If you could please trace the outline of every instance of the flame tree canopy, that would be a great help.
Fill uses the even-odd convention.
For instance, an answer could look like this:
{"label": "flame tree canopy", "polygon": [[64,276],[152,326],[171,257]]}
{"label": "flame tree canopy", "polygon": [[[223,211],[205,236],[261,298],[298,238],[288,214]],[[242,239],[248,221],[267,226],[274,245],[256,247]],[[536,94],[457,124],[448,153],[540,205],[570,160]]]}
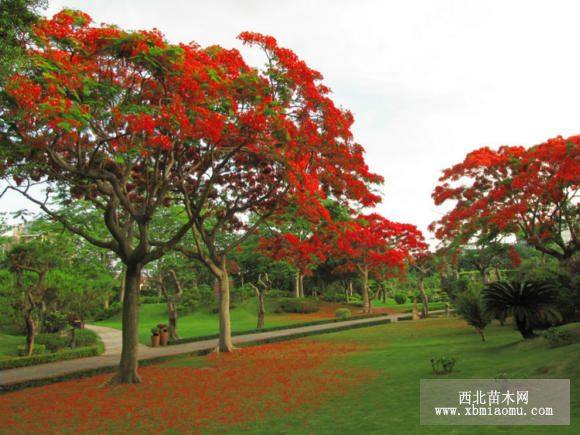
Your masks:
{"label": "flame tree canopy", "polygon": [[[111,25],[94,25],[90,17],[79,11],[64,10],[50,19],[42,20],[33,27],[32,42],[27,45],[28,67],[8,79],[0,108],[0,170],[12,189],[17,190],[70,230],[95,245],[115,252],[127,268],[124,307],[124,347],[121,362],[121,377],[124,382],[138,381],[136,367],[138,283],[142,267],[172,249],[194,224],[211,221],[216,224],[210,232],[203,226],[203,244],[210,249],[219,230],[242,230],[250,221],[243,217],[251,213],[266,216],[282,204],[295,203],[304,214],[325,216],[320,201],[329,195],[348,204],[372,205],[380,199],[368,189],[368,184],[382,181],[380,177],[370,173],[363,157],[363,148],[352,141],[352,114],[333,105],[328,89],[321,84],[322,75],[310,69],[290,50],[278,47],[273,38],[251,33],[241,34],[243,42],[261,47],[269,58],[266,69],[249,68],[238,51],[215,46],[201,47],[194,43],[170,45],[158,31],[126,31]],[[101,212],[109,234],[97,236],[51,205],[56,200],[69,201],[84,199]],[[160,210],[174,204],[186,204],[189,212],[182,225],[158,241],[149,232]],[[47,183],[46,197],[35,197],[34,183]]]}
{"label": "flame tree canopy", "polygon": [[580,136],[573,136],[566,139],[558,137],[528,149],[517,146],[504,146],[496,150],[485,147],[469,153],[464,161],[445,170],[433,194],[436,205],[453,202],[453,208],[431,227],[439,239],[448,241],[457,240],[463,244],[473,237],[489,237],[495,234],[517,234],[537,249],[562,261],[572,258],[580,246],[578,238],[578,217],[579,213],[578,190],[580,183]]}

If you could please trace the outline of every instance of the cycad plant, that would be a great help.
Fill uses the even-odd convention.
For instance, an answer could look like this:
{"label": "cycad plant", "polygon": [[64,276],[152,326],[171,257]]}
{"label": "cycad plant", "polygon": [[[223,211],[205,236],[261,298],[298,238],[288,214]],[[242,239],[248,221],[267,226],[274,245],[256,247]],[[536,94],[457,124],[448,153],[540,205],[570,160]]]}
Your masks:
{"label": "cycad plant", "polygon": [[534,325],[540,322],[554,322],[562,319],[556,308],[556,304],[558,296],[558,290],[550,284],[538,282],[515,281],[511,282],[498,282],[490,284],[483,289],[483,298],[487,311],[497,318],[512,316],[520,333],[525,340],[536,336],[533,331]]}

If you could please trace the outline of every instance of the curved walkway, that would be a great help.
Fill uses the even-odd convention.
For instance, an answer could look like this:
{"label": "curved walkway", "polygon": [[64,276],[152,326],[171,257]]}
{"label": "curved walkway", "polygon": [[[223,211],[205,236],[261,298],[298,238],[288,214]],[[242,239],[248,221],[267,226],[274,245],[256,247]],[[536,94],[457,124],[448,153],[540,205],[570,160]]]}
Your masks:
{"label": "curved walkway", "polygon": [[[98,333],[105,345],[105,352],[99,356],[63,361],[0,371],[0,391],[16,389],[18,384],[35,383],[49,383],[67,375],[86,372],[86,374],[100,372],[112,371],[117,367],[121,350],[121,331],[110,328],[92,325],[86,327]],[[295,328],[242,335],[233,337],[233,344],[253,343],[258,344],[265,341],[278,340],[288,340],[309,335],[338,331],[355,327],[366,327],[404,319],[410,319],[410,314],[402,313],[375,317],[300,327]],[[148,361],[180,355],[191,355],[209,352],[217,346],[217,339],[210,339],[201,341],[154,348],[140,345],[138,352],[140,361]],[[444,312],[444,310],[430,312],[436,314]]]}
{"label": "curved walkway", "polygon": [[[122,331],[120,330],[108,327],[93,325],[86,325],[85,328],[91,330],[97,334],[100,338],[104,345],[105,350],[104,351],[103,356],[114,355],[120,355],[122,348]],[[139,343],[139,352],[141,352],[148,347]]]}

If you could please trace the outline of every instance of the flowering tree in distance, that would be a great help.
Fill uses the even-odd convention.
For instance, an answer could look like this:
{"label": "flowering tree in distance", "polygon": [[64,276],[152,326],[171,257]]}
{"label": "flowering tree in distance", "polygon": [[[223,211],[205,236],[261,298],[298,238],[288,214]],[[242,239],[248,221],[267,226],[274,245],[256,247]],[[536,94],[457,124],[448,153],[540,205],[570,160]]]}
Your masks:
{"label": "flowering tree in distance", "polygon": [[343,258],[345,262],[345,267],[358,271],[362,280],[363,302],[363,311],[371,313],[371,303],[369,295],[369,274],[375,271],[389,269],[391,273],[396,274],[403,271],[407,260],[409,260],[412,252],[426,247],[422,234],[414,225],[393,222],[377,214],[359,215],[354,221],[344,223],[344,229],[338,232],[335,249],[338,256]]}
{"label": "flowering tree in distance", "polygon": [[493,234],[516,234],[522,236],[534,248],[567,264],[579,249],[578,228],[579,205],[577,195],[580,184],[580,136],[573,136],[566,139],[557,137],[539,145],[529,148],[503,146],[496,151],[486,147],[470,152],[463,161],[445,170],[433,194],[436,206],[452,200],[454,206],[442,219],[430,225],[439,239],[449,241],[458,240],[464,244],[473,237],[488,237]]}
{"label": "flowering tree in distance", "polygon": [[199,167],[195,183],[183,183],[180,192],[188,218],[193,221],[191,243],[180,243],[178,249],[189,257],[202,261],[220,282],[220,337],[218,350],[225,353],[232,349],[229,309],[230,281],[228,275],[228,255],[265,222],[290,208],[296,210],[296,216],[315,222],[332,219],[322,201],[328,198],[353,206],[372,206],[381,199],[369,190],[369,185],[381,182],[382,178],[370,172],[364,160],[362,147],[354,142],[350,130],[353,120],[349,112],[337,108],[329,97],[329,90],[319,82],[323,76],[311,69],[290,50],[279,47],[273,37],[247,32],[240,35],[244,43],[260,48],[266,56],[266,66],[261,69],[249,69],[239,57],[237,67],[247,75],[232,87],[231,96],[218,110],[223,126],[215,136],[204,141],[201,157],[211,164],[207,167]]}

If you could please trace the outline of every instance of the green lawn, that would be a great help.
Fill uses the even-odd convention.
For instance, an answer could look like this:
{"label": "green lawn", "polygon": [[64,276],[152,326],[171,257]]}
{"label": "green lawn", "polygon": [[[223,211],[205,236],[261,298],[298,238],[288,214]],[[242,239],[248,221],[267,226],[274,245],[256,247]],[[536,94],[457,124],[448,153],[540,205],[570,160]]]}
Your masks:
{"label": "green lawn", "polygon": [[[407,312],[411,312],[414,304],[412,302],[408,302],[403,304],[397,304],[394,300],[389,298],[386,303],[379,300],[373,300],[372,303],[373,307],[378,307],[376,308],[384,307],[389,308],[402,313]],[[431,302],[429,305],[429,310],[440,310],[445,308],[446,302]],[[418,308],[420,312],[422,308],[422,303],[418,302]]]}
{"label": "green lawn", "polygon": [[18,356],[17,346],[25,344],[25,338],[24,336],[5,334],[7,333],[0,333],[0,359],[10,357]]}
{"label": "green lawn", "polygon": [[[459,319],[430,319],[414,322],[404,322],[317,336],[306,340],[316,347],[325,343],[354,344],[362,348],[358,351],[335,358],[334,365],[352,373],[361,370],[374,371],[377,378],[368,382],[360,382],[354,387],[345,388],[344,394],[338,395],[305,415],[295,413],[257,420],[239,427],[233,426],[209,428],[210,432],[223,430],[250,433],[390,433],[394,434],[421,433],[530,433],[563,434],[580,432],[580,343],[551,349],[542,338],[527,342],[522,341],[520,335],[508,326],[492,326],[488,328],[488,341],[484,344],[469,326]],[[511,378],[570,378],[572,395],[571,412],[572,425],[568,427],[548,427],[534,426],[514,427],[448,426],[420,426],[419,421],[419,383],[421,378],[433,378],[429,361],[431,356],[450,354],[457,358],[456,371],[445,378],[494,378],[499,376]],[[190,362],[193,367],[203,365],[203,357],[180,361],[179,366],[186,366]],[[575,327],[580,331],[580,323]]]}
{"label": "green lawn", "polygon": [[[200,309],[188,315],[178,318],[178,331],[181,338],[195,337],[216,334],[219,330],[218,315],[204,309]],[[168,323],[166,304],[143,304],[140,308],[140,317],[139,338],[141,343],[148,345],[150,344],[151,329],[160,323]],[[257,318],[256,299],[252,298],[242,303],[231,310],[232,331],[244,331],[256,328]],[[266,314],[265,327],[287,325],[316,320],[317,313],[302,316],[298,315],[278,314],[273,312],[272,303],[269,301]],[[121,315],[112,318],[94,323],[98,325],[121,329]]]}

